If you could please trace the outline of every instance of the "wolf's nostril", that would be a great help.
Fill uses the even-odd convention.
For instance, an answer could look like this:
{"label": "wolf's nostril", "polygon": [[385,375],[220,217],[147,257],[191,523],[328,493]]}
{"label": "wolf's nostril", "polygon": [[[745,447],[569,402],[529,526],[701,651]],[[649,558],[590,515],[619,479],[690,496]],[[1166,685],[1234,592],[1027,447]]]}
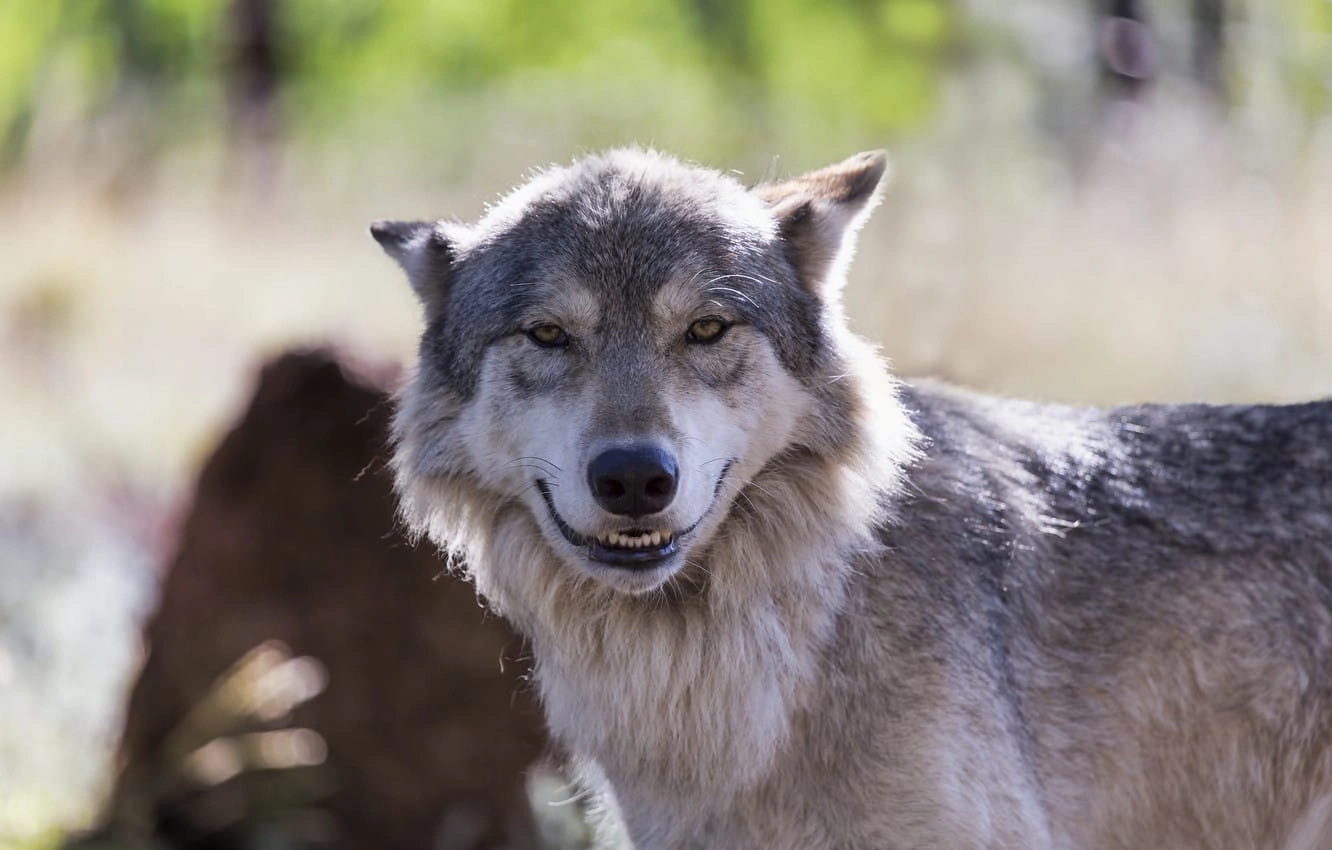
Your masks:
{"label": "wolf's nostril", "polygon": [[631,446],[607,450],[592,460],[588,468],[588,483],[595,499],[606,511],[623,516],[643,516],[664,510],[672,501],[678,485],[678,468],[673,457],[659,448],[648,446]]}
{"label": "wolf's nostril", "polygon": [[668,496],[672,494],[675,486],[675,482],[673,478],[665,476],[656,476],[647,482],[646,489],[647,493],[651,496]]}

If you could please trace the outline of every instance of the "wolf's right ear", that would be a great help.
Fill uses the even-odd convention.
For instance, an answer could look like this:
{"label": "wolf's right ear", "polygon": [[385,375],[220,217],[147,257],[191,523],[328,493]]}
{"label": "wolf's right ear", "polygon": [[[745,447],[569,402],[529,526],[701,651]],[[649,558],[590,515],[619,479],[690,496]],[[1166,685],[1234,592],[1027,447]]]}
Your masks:
{"label": "wolf's right ear", "polygon": [[370,233],[388,255],[398,262],[406,273],[412,287],[423,306],[427,321],[431,321],[443,314],[448,289],[451,282],[455,257],[455,236],[450,233],[450,226],[447,222],[399,221],[382,220],[371,224]]}
{"label": "wolf's right ear", "polygon": [[780,183],[760,185],[752,191],[767,204],[776,219],[787,256],[804,287],[818,296],[828,294],[830,287],[840,287],[845,279],[845,268],[854,250],[855,235],[878,200],[880,186],[888,170],[888,157],[884,151],[871,151],[856,155],[842,162]]}

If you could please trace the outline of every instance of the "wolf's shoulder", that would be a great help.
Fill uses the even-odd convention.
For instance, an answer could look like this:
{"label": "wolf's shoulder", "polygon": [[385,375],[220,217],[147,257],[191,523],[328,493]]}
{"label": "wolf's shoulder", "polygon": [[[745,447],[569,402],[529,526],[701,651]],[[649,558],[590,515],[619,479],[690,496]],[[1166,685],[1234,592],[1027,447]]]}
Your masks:
{"label": "wolf's shoulder", "polygon": [[1200,452],[1212,460],[1287,459],[1306,464],[1332,464],[1332,398],[1293,404],[1141,404],[1101,408],[1026,401],[981,393],[929,379],[901,386],[901,399],[929,441],[947,446],[978,434],[1001,438],[1009,435],[1019,444],[1056,451],[1068,448],[1068,442],[1124,449],[1141,458],[1157,452],[1165,453],[1164,462],[1176,453]]}
{"label": "wolf's shoulder", "polygon": [[915,481],[921,489],[950,491],[954,498],[984,490],[1003,503],[1026,494],[1041,503],[1041,512],[1057,523],[1096,523],[1109,531],[1126,526],[1189,538],[1206,548],[1248,547],[1264,535],[1271,539],[1307,537],[1312,531],[1332,535],[1332,399],[1285,405],[1148,404],[1100,408],[1026,402],[987,395],[927,380],[901,388],[901,399],[926,439]]}

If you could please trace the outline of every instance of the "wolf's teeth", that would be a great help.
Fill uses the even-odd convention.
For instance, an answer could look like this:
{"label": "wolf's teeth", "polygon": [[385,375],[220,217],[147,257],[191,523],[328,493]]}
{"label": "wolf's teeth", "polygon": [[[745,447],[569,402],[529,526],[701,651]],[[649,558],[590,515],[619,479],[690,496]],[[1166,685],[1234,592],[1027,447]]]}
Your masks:
{"label": "wolf's teeth", "polygon": [[652,547],[660,547],[664,544],[670,544],[673,538],[670,530],[655,530],[633,535],[620,532],[600,532],[595,536],[602,545],[627,549],[634,549]]}

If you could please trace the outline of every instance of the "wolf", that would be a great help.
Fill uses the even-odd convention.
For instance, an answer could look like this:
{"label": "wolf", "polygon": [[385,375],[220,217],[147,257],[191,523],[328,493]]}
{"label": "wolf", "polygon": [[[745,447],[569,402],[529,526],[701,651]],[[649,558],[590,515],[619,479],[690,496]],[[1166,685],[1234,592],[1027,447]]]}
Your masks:
{"label": "wolf", "polygon": [[537,688],[552,732],[638,849],[792,850],[814,848],[1157,848],[1332,849],[1332,401],[1274,406],[1143,405],[1101,410],[1004,400],[929,381],[908,384],[893,378],[873,347],[850,332],[841,297],[857,231],[878,199],[887,157],[874,151],[792,179],[747,187],[731,176],[648,150],[623,148],[538,172],[473,222],[376,222],[371,234],[402,267],[424,310],[418,362],[398,395],[393,453],[402,515],[466,570],[481,594],[531,638]]}

